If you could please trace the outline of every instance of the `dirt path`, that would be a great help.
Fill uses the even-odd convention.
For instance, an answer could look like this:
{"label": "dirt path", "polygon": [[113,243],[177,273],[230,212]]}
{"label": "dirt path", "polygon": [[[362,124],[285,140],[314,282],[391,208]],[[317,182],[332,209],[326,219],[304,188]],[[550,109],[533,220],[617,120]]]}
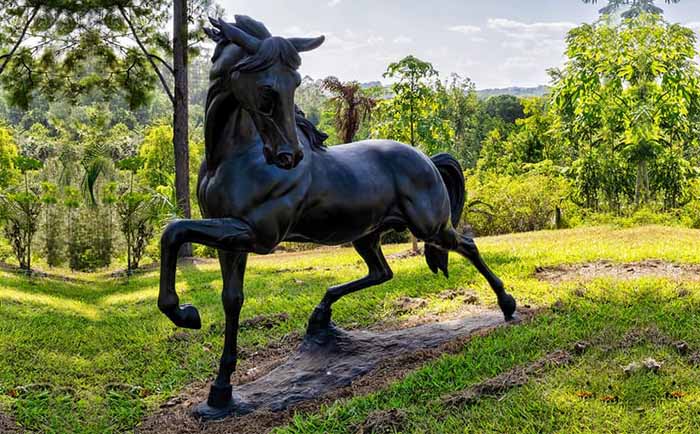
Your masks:
{"label": "dirt path", "polygon": [[534,276],[540,280],[555,283],[580,280],[591,280],[597,278],[610,278],[628,280],[647,277],[656,278],[664,278],[681,281],[700,281],[700,265],[678,264],[660,260],[647,260],[631,263],[615,263],[607,261],[602,261],[580,264],[553,266],[555,267],[538,268]]}

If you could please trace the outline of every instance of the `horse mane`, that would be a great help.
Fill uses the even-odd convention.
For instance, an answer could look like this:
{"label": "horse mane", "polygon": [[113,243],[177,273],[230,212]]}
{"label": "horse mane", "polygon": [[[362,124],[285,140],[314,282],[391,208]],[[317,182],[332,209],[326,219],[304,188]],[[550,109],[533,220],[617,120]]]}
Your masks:
{"label": "horse mane", "polygon": [[[294,45],[285,38],[279,37],[273,37],[264,24],[249,17],[236,15],[236,22],[230,24],[263,41],[255,54],[248,54],[241,50],[242,56],[231,60],[235,62],[229,72],[258,72],[270,68],[277,62],[281,62],[295,71],[301,66],[301,58]],[[297,127],[306,137],[313,151],[322,152],[328,149],[324,143],[329,136],[320,130],[306,118],[305,114],[295,103],[295,119]],[[225,48],[233,43],[220,34],[209,29],[205,29],[206,33],[217,43],[212,59],[212,64],[218,61],[223,53]],[[219,78],[212,77],[212,85],[209,90],[207,100],[207,109],[214,100],[220,88]]]}

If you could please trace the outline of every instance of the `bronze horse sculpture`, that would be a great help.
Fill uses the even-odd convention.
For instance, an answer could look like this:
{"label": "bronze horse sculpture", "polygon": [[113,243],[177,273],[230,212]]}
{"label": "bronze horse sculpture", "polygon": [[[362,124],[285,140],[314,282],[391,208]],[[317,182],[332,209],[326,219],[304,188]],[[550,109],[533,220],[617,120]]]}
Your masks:
{"label": "bronze horse sculpture", "polygon": [[204,220],[181,220],[171,223],[162,234],[159,309],[179,327],[197,329],[202,326],[198,312],[192,305],[180,306],[175,284],[178,251],[184,243],[198,243],[218,249],[223,279],[222,299],[225,313],[225,341],[217,378],[212,385],[208,400],[195,411],[198,416],[209,419],[222,418],[236,411],[230,379],[236,367],[239,314],[244,301],[243,284],[248,253],[269,254],[282,241],[311,242],[326,245],[352,244],[368,266],[368,275],[358,280],[329,288],[310,318],[306,336],[322,345],[331,340],[336,330],[331,321],[331,306],[343,296],[390,280],[393,274],[381,250],[380,239],[385,231],[409,229],[418,239],[425,241],[425,257],[431,272],[448,274],[448,251],[456,251],[470,260],[492,287],[506,320],[512,319],[516,309],[515,299],[505,291],[503,283],[484,263],[473,240],[458,233],[455,228],[460,219],[465,198],[465,182],[460,164],[450,155],[442,154],[429,158],[411,146],[389,141],[366,141],[327,148],[322,143],[327,137],[315,129],[295,106],[295,90],[301,83],[299,53],[319,48],[325,38],[274,38],[263,24],[245,16],[236,16],[235,24],[211,19],[214,28],[206,32],[217,44],[213,58],[206,108],[205,140],[206,154],[200,169],[197,194]]}

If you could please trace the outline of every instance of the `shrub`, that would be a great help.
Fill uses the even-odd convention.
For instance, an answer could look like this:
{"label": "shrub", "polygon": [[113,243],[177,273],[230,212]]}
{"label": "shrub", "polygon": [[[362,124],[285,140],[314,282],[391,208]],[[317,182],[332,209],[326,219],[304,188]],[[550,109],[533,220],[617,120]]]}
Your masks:
{"label": "shrub", "polygon": [[11,193],[0,196],[0,220],[4,221],[4,234],[11,246],[15,257],[21,269],[31,271],[32,250],[31,250],[33,239],[38,229],[38,222],[41,211],[41,203],[37,195],[29,189],[27,192]]}
{"label": "shrub", "polygon": [[[568,226],[567,221],[568,213],[576,211],[576,207],[567,200],[570,192],[570,183],[562,177],[533,172],[514,176],[481,172],[477,175],[468,177],[468,189],[469,202],[484,204],[477,208],[473,206],[464,210],[462,224],[470,225],[476,235],[495,235],[508,233],[533,231]],[[557,222],[558,209],[560,217]]]}
{"label": "shrub", "polygon": [[382,235],[382,243],[387,244],[397,244],[408,243],[410,240],[410,231],[405,231],[399,232],[392,230]]}
{"label": "shrub", "polygon": [[86,207],[80,209],[77,213],[77,218],[73,225],[68,246],[70,267],[71,269],[79,271],[92,271],[109,266],[111,262],[113,250],[113,238],[108,226],[104,224],[106,217],[104,210],[94,207]]}
{"label": "shrub", "polygon": [[43,251],[47,264],[51,267],[59,266],[63,262],[64,256],[63,251],[64,245],[64,241],[61,236],[63,227],[60,210],[57,209],[58,199],[58,190],[56,185],[48,182],[43,182],[41,186],[42,190],[41,201],[44,208],[43,241]]}

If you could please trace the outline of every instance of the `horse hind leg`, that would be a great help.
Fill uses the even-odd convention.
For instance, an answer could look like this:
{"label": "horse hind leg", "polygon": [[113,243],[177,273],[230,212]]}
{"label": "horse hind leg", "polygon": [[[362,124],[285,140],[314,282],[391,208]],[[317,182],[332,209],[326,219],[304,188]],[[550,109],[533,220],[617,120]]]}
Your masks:
{"label": "horse hind leg", "polygon": [[437,243],[443,249],[455,251],[467,258],[486,279],[497,297],[499,306],[505,317],[506,321],[513,321],[516,309],[516,301],[510,294],[506,292],[504,285],[500,278],[494,273],[490,269],[483,260],[473,239],[460,234],[450,226],[442,232]]}
{"label": "horse hind leg", "polygon": [[322,300],[311,315],[306,335],[321,343],[325,343],[333,332],[333,327],[331,321],[332,305],[342,297],[351,293],[387,282],[393,278],[393,273],[388,264],[381,249],[380,239],[381,235],[378,231],[353,242],[353,246],[366,263],[368,267],[368,275],[360,279],[344,284],[328,288]]}

